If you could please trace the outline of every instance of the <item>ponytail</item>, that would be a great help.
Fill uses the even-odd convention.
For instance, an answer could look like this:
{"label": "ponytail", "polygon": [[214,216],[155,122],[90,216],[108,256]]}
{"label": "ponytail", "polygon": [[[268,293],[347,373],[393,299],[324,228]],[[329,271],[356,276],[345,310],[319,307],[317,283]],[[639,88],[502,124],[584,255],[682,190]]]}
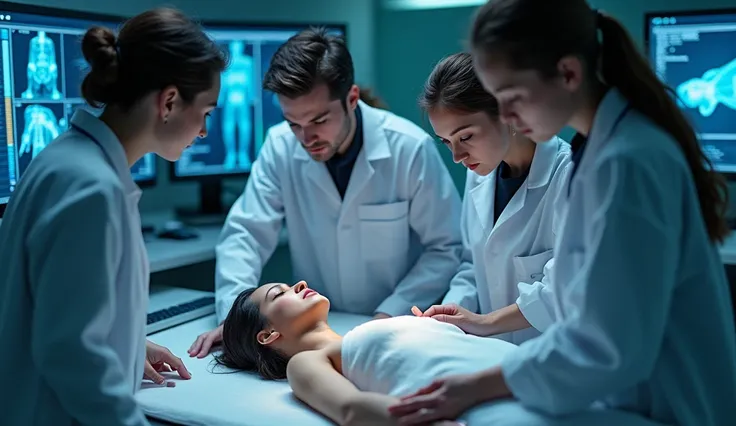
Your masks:
{"label": "ponytail", "polygon": [[371,89],[367,88],[362,88],[361,86],[360,91],[360,100],[366,104],[372,107],[382,109],[388,109],[388,107],[382,99],[372,93]]}
{"label": "ponytail", "polygon": [[702,149],[693,128],[674,100],[675,92],[659,80],[647,61],[639,52],[631,38],[621,24],[614,18],[598,12],[597,21],[602,37],[600,56],[601,75],[605,83],[618,89],[634,108],[639,111],[672,136],[677,142],[684,154],[694,179],[702,214],[711,240],[721,243],[730,231],[725,218],[728,210],[728,189],[725,181],[720,174],[712,170],[712,164]]}

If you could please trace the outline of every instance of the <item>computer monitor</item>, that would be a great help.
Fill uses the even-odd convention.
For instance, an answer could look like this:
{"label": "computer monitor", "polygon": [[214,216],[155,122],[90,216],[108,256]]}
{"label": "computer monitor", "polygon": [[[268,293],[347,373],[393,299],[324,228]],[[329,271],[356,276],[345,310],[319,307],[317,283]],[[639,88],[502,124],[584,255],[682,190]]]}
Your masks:
{"label": "computer monitor", "polygon": [[247,176],[263,142],[268,128],[284,120],[276,97],[273,93],[262,90],[262,79],[269,66],[271,58],[279,46],[292,36],[310,26],[326,27],[330,32],[345,37],[347,27],[342,24],[302,24],[278,25],[210,22],[204,22],[205,29],[223,48],[228,50],[231,58],[230,67],[222,74],[220,99],[208,122],[208,135],[186,150],[180,159],[171,165],[169,178],[173,181],[197,180],[200,184],[200,206],[196,210],[179,209],[178,213],[182,218],[209,217],[216,221],[224,218],[226,212],[222,202],[222,178]]}
{"label": "computer monitor", "polygon": [[[81,95],[81,83],[89,68],[81,53],[81,37],[90,26],[103,25],[115,30],[126,18],[116,16],[86,13],[54,8],[18,4],[0,1],[0,23],[1,77],[4,102],[0,103],[0,148],[0,167],[0,210],[2,210],[29,163],[50,141],[67,129],[73,112],[79,107],[89,109]],[[155,183],[155,156],[149,155],[133,167],[134,178],[143,186],[149,186]]]}
{"label": "computer monitor", "polygon": [[656,12],[646,14],[645,41],[648,55],[657,74],[676,94],[676,101],[689,118],[707,155],[712,162],[716,170],[732,177],[736,171],[736,9],[724,10]]}

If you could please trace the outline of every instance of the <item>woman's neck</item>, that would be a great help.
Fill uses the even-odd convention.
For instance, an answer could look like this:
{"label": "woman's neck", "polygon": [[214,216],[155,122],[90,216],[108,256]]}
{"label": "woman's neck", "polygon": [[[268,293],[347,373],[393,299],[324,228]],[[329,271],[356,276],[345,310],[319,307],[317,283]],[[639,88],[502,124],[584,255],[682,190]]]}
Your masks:
{"label": "woman's neck", "polygon": [[146,123],[134,112],[128,113],[124,113],[114,106],[106,107],[99,119],[106,124],[118,138],[125,152],[127,161],[130,167],[143,157],[148,151],[146,146],[147,138],[143,136]]}
{"label": "woman's neck", "polygon": [[302,333],[300,337],[290,345],[291,347],[282,349],[283,351],[292,355],[300,352],[318,350],[323,349],[334,343],[340,343],[343,337],[333,330],[325,323],[320,323],[314,328],[304,333]]}
{"label": "woman's neck", "polygon": [[517,133],[512,139],[509,147],[509,151],[503,161],[508,165],[511,173],[511,177],[518,177],[527,173],[531,166],[533,158],[535,153],[536,145],[533,141]]}

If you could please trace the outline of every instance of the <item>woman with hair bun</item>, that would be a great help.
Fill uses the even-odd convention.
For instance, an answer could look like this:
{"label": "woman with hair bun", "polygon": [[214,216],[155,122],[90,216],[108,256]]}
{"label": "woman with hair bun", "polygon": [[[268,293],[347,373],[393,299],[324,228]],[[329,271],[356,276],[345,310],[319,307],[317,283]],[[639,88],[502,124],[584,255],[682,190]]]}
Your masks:
{"label": "woman with hair bun", "polygon": [[145,330],[149,280],[148,260],[140,228],[138,202],[141,192],[132,179],[130,166],[151,151],[172,162],[178,159],[184,149],[197,138],[206,136],[205,120],[215,106],[220,91],[220,75],[227,64],[227,57],[199,26],[176,9],[162,8],[147,11],[125,22],[117,37],[110,29],[99,27],[89,28],[82,41],[83,55],[92,68],[82,83],[82,93],[90,107],[103,109],[99,117],[81,108],[70,119],[71,128],[51,143],[31,162],[9,202],[0,230],[0,256],[5,260],[0,280],[0,340],[10,349],[0,353],[0,376],[14,387],[13,403],[2,406],[3,420],[9,424],[56,425],[60,424],[143,425],[148,424],[133,396],[144,376],[161,385],[165,381],[158,371],[176,370],[185,379],[191,377],[181,361],[166,349],[146,341]]}

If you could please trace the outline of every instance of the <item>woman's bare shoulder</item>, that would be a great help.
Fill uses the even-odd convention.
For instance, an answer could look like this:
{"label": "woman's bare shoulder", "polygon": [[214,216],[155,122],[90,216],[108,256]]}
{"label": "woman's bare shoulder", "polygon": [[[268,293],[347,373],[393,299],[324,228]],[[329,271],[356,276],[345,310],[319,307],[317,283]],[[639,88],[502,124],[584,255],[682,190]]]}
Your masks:
{"label": "woman's bare shoulder", "polygon": [[291,357],[290,362],[314,362],[323,361],[333,363],[340,360],[341,356],[341,349],[342,347],[341,342],[333,342],[319,349],[303,351]]}

